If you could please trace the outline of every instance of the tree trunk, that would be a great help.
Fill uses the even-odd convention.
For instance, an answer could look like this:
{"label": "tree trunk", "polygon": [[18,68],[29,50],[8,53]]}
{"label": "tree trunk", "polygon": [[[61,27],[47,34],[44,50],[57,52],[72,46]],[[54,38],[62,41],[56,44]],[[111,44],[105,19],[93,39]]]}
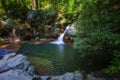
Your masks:
{"label": "tree trunk", "polygon": [[38,8],[38,0],[33,0],[33,6],[36,11]]}

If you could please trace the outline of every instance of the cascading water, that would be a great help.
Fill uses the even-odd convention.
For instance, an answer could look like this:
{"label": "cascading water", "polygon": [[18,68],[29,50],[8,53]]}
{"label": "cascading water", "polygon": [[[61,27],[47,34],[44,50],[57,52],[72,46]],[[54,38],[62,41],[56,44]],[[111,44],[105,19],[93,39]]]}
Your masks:
{"label": "cascading water", "polygon": [[64,44],[64,43],[63,39],[66,32],[70,27],[71,26],[67,26],[64,32],[60,35],[56,41],[50,43],[55,44]]}

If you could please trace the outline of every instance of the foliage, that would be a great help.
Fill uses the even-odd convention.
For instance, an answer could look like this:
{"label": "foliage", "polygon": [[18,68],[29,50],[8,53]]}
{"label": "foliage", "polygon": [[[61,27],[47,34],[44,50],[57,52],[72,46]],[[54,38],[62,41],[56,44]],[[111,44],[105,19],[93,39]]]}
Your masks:
{"label": "foliage", "polygon": [[[109,65],[109,69],[114,70],[111,72],[119,72],[120,70],[118,67],[120,67],[118,64],[120,61],[120,60],[119,60],[115,58],[119,56],[120,55],[116,54],[120,52],[119,50],[120,46],[119,44],[120,38],[119,31],[120,33],[119,21],[120,23],[120,10],[119,12],[120,7],[119,2],[118,0],[114,1],[110,0],[103,1],[97,0],[80,0],[81,2],[80,9],[81,7],[79,18],[77,22],[76,21],[76,26],[78,26],[78,30],[76,34],[77,36],[77,38],[74,46],[79,50],[79,54],[80,53],[82,58],[81,63],[83,63],[82,68],[85,69],[85,67],[89,67],[89,71],[90,71],[96,68],[96,70],[100,70],[108,67]],[[115,55],[117,56],[114,56]]]}
{"label": "foliage", "polygon": [[18,29],[18,25],[17,27],[18,23],[16,22],[18,22],[16,18],[16,20],[14,19],[10,19],[10,18],[5,21],[7,22],[3,21],[7,24],[4,25],[1,25],[0,30],[0,36],[3,37],[10,37],[11,34],[13,29],[19,30]]}
{"label": "foliage", "polygon": [[[20,25],[21,23],[23,24],[27,22],[28,23],[29,23],[33,31],[32,30],[33,34],[34,37],[35,32],[40,32],[39,35],[44,36],[46,36],[42,34],[50,33],[48,30],[46,33],[46,27],[44,26],[49,25],[53,27],[57,27],[56,26],[60,28],[62,28],[62,30],[64,30],[66,25],[69,24],[73,23],[76,19],[77,20],[79,13],[79,5],[80,1],[78,0],[61,0],[63,1],[58,0],[54,1],[50,0],[42,0],[44,1],[38,0],[16,0],[18,1],[12,0],[1,0],[0,7],[1,7],[0,11],[1,11],[0,13],[4,16],[6,16],[6,20],[8,18],[19,19],[20,21],[19,20]],[[32,15],[31,19],[28,17]],[[0,18],[3,20],[3,19],[1,16]]]}
{"label": "foliage", "polygon": [[27,3],[23,0],[16,0],[18,1],[12,0],[6,0],[8,1],[4,0],[1,0],[1,3],[5,13],[6,14],[11,17],[17,19],[15,18],[20,19],[23,21],[24,19],[24,21],[28,18],[26,18],[28,10],[29,10],[25,3]]}
{"label": "foliage", "polygon": [[106,67],[105,72],[112,75],[118,73],[120,70],[120,51],[115,51],[118,52],[114,54],[114,58],[112,62],[112,66],[111,64],[107,69]]}

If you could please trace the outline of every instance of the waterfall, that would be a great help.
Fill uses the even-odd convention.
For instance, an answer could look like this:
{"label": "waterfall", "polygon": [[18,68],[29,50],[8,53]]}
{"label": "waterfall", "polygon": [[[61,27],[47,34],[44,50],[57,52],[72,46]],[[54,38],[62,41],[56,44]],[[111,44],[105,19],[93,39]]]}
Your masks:
{"label": "waterfall", "polygon": [[60,35],[56,41],[50,42],[53,44],[64,44],[64,43],[63,39],[66,32],[70,27],[71,26],[67,26],[64,32]]}

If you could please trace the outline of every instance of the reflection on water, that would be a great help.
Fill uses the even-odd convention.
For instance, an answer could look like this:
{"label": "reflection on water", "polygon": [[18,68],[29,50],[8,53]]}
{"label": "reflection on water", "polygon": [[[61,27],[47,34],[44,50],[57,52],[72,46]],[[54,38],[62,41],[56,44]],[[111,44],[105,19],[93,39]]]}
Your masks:
{"label": "reflection on water", "polygon": [[58,47],[58,51],[61,53],[64,53],[64,44],[59,45],[56,47]]}
{"label": "reflection on water", "polygon": [[[41,44],[39,45],[35,44],[31,44],[23,43],[25,44],[21,44],[21,49],[18,51],[26,55],[31,58],[34,57],[36,57],[40,59],[45,59],[49,60],[51,62],[50,64],[54,67],[54,71],[53,69],[52,73],[48,72],[50,73],[43,73],[45,74],[63,74],[65,72],[74,71],[79,69],[79,62],[77,58],[80,58],[75,56],[79,56],[78,55],[75,49],[73,49],[73,47],[69,45],[64,45],[66,44],[62,45],[48,44]],[[35,61],[33,62],[37,63],[40,61]],[[49,66],[47,66],[48,68],[49,70]],[[44,60],[40,60],[42,61]]]}

